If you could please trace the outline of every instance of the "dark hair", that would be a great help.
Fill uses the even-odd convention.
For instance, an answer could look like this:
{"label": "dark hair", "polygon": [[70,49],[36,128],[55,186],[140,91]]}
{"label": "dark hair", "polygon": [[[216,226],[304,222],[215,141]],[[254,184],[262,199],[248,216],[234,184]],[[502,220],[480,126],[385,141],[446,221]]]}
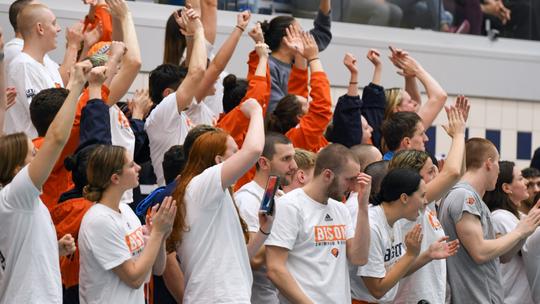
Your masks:
{"label": "dark hair", "polygon": [[394,151],[398,149],[400,145],[402,140],[407,137],[413,137],[416,130],[416,125],[423,120],[421,118],[417,113],[413,112],[395,112],[387,119],[382,123],[381,130],[384,141],[387,147],[390,151]]}
{"label": "dark hair", "polygon": [[244,97],[247,91],[248,87],[248,82],[243,79],[239,79],[233,74],[229,74],[224,78],[223,83],[224,90],[223,93],[223,100],[222,100],[224,112],[228,113],[238,105]]}
{"label": "dark hair", "polygon": [[531,178],[535,178],[540,177],[540,170],[537,169],[532,167],[528,167],[530,168],[526,168],[521,171],[522,172],[522,176],[527,179]]}
{"label": "dark hair", "polygon": [[189,131],[184,141],[183,148],[184,157],[186,161],[189,159],[189,156],[192,146],[197,139],[198,138],[205,133],[211,131],[215,131],[218,129],[214,127],[207,125],[197,125]]}
{"label": "dark hair", "polygon": [[62,88],[48,88],[41,91],[33,97],[29,107],[30,115],[32,123],[37,130],[38,136],[43,137],[46,135],[47,130],[62,106],[69,93],[68,89]]}
{"label": "dark hair", "polygon": [[419,186],[422,179],[420,175],[416,170],[404,168],[397,168],[389,171],[383,179],[381,183],[380,190],[371,203],[374,205],[379,205],[384,202],[392,202],[400,198],[402,194],[411,195],[419,189]]}
{"label": "dark hair", "polygon": [[466,169],[468,170],[481,168],[486,160],[491,157],[495,157],[492,152],[497,150],[492,142],[486,139],[482,138],[471,138],[466,141],[466,153],[465,151]]}
{"label": "dark hair", "polygon": [[325,169],[329,169],[335,173],[333,174],[339,174],[347,164],[349,160],[353,160],[357,163],[359,163],[358,159],[351,150],[344,146],[340,144],[330,144],[318,152],[315,163],[314,176],[320,175]]}
{"label": "dark hair", "polygon": [[265,42],[269,47],[271,51],[275,51],[280,47],[283,37],[286,36],[286,29],[295,21],[294,17],[288,16],[277,16],[269,22],[265,21],[261,23],[261,28],[264,34],[264,38]]}
{"label": "dark hair", "polygon": [[10,5],[9,10],[9,20],[15,32],[18,32],[17,21],[17,17],[19,13],[23,8],[34,0],[16,0]]}
{"label": "dark hair", "polygon": [[285,96],[278,102],[274,112],[269,114],[268,119],[266,123],[266,127],[267,131],[271,131],[280,133],[284,134],[299,123],[298,115],[302,114],[302,107],[296,96],[291,94]]}
{"label": "dark hair", "polygon": [[174,64],[170,64],[166,63],[158,66],[150,72],[149,77],[149,93],[150,97],[154,104],[158,104],[162,101],[163,97],[163,91],[168,88],[174,90],[176,90],[187,75],[187,69]]}
{"label": "dark hair", "polygon": [[388,170],[389,161],[383,160],[375,162],[368,165],[364,170],[367,175],[371,176],[372,180],[369,201],[372,202],[375,197],[380,191],[381,183],[383,179],[387,174]]}
{"label": "dark hair", "polygon": [[490,191],[486,191],[483,197],[483,200],[487,205],[491,211],[499,209],[506,210],[510,212],[519,219],[519,214],[516,206],[510,199],[507,193],[503,192],[503,184],[511,184],[515,177],[513,171],[515,166],[515,162],[505,161],[499,161],[499,173],[496,185],[494,190]]}
{"label": "dark hair", "polygon": [[[262,154],[260,155],[270,160],[273,158],[276,152],[275,148],[277,144],[286,144],[284,145],[291,144],[291,140],[284,135],[280,133],[274,132],[267,132],[265,136],[265,142]],[[256,165],[256,169],[259,170],[259,166],[257,162]]]}
{"label": "dark hair", "polygon": [[184,157],[183,146],[179,145],[174,145],[165,152],[162,164],[163,171],[166,184],[168,184],[175,180],[176,177],[180,174],[184,167],[186,163],[186,158]]}
{"label": "dark hair", "polygon": [[536,169],[540,170],[540,148],[537,148],[534,153],[532,158],[531,161],[530,167],[536,168]]}
{"label": "dark hair", "polygon": [[[173,12],[169,17],[166,24],[165,30],[164,53],[163,64],[170,64],[179,65],[187,45],[185,36],[180,32],[180,28],[176,21]],[[182,9],[177,10],[178,14],[181,14]]]}
{"label": "dark hair", "polygon": [[88,184],[86,172],[88,165],[88,161],[91,154],[98,145],[94,144],[85,147],[80,150],[74,154],[68,157],[64,161],[64,165],[67,170],[71,172],[72,179],[74,183],[76,188],[82,189],[86,185]]}

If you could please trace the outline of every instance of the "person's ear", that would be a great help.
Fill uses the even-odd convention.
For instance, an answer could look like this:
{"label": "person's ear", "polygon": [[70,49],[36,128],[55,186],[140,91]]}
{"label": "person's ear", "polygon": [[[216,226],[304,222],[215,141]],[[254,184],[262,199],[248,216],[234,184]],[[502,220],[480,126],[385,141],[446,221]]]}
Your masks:
{"label": "person's ear", "polygon": [[215,159],[215,163],[217,164],[221,164],[219,163],[223,162],[223,157],[220,155],[216,155],[214,161]]}
{"label": "person's ear", "polygon": [[503,183],[502,186],[502,191],[507,194],[510,195],[508,194],[512,194],[511,188],[509,184],[507,183]]}
{"label": "person's ear", "polygon": [[119,184],[120,180],[120,178],[119,174],[115,173],[111,176],[110,180],[112,185],[113,184]]}
{"label": "person's ear", "polygon": [[297,178],[300,183],[304,184],[306,179],[305,176],[305,172],[303,170],[299,169],[298,169],[296,173],[297,174]]}
{"label": "person's ear", "polygon": [[270,168],[270,162],[266,157],[262,156],[260,158],[259,156],[258,162],[259,168],[262,170],[269,170]]}
{"label": "person's ear", "polygon": [[406,205],[408,202],[408,195],[404,193],[403,192],[400,196],[400,200],[402,204]]}
{"label": "person's ear", "polygon": [[167,97],[169,95],[175,91],[176,90],[174,90],[170,88],[167,88],[163,90],[162,95],[163,98]]}

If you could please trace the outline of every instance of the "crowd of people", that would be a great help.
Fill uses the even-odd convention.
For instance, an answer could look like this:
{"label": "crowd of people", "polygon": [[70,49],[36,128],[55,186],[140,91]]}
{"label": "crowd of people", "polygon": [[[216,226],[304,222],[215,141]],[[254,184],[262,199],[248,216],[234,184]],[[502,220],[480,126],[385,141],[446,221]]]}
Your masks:
{"label": "crowd of people", "polygon": [[[372,81],[359,93],[357,58],[351,53],[344,54],[343,71],[351,75],[347,92],[332,106],[329,80],[319,55],[332,42],[330,0],[322,0],[312,30],[303,30],[293,16],[280,16],[251,25],[249,11],[238,12],[236,25],[222,45],[216,50],[217,0],[193,0],[166,20],[164,63],[150,71],[148,88],[140,88],[127,103],[124,98],[138,74],[143,60],[132,15],[125,0],[82,0],[89,8],[86,18],[65,30],[67,42],[63,63],[57,64],[47,55],[57,47],[58,26],[54,12],[37,0],[14,0],[8,12],[16,36],[5,44],[0,30],[0,231],[0,303],[521,303],[540,303],[540,168],[517,168],[513,162],[501,161],[495,145],[484,138],[465,138],[470,104],[463,95],[448,104],[446,91],[406,50],[390,47],[389,58],[404,80],[404,88],[383,88],[381,52],[372,48],[365,56],[373,65]],[[448,117],[444,129],[452,141],[446,159],[437,159],[425,151],[428,138],[425,132],[441,112]],[[224,72],[244,32],[253,39],[253,50],[247,56],[248,72],[245,77]],[[279,179],[273,211],[261,211],[269,178]],[[148,195],[142,195],[140,183],[160,186]],[[422,100],[417,82],[421,82],[428,96]]]}

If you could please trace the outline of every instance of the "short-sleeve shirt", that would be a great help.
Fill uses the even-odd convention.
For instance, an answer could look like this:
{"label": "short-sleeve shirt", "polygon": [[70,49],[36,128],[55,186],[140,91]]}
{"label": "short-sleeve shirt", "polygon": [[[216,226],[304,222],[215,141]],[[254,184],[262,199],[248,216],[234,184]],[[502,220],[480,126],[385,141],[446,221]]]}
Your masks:
{"label": "short-sleeve shirt", "polygon": [[361,277],[382,278],[386,276],[387,272],[406,252],[404,241],[404,236],[400,224],[401,220],[396,222],[390,227],[383,209],[381,205],[370,206],[368,210],[370,225],[370,245],[367,265],[359,266],[356,272],[352,271],[351,276],[355,274],[352,292],[352,298],[372,303],[392,303],[396,295],[400,283],[398,283],[393,287],[381,298],[377,300],[371,294],[365,285]]}
{"label": "short-sleeve shirt", "polygon": [[[325,204],[315,201],[300,188],[287,193],[276,201],[276,212],[272,232],[265,242],[265,246],[277,246],[289,250],[286,266],[291,274],[305,294],[315,303],[350,303],[351,299],[346,249],[346,241],[355,236],[349,212],[343,203],[330,199]],[[281,304],[289,302],[280,294]]]}
{"label": "short-sleeve shirt", "polygon": [[111,270],[116,267],[133,258],[138,258],[145,247],[141,223],[128,204],[120,203],[118,212],[98,202],[87,211],[82,220],[79,235],[80,265],[80,277],[79,294],[81,303],[125,303],[144,304],[144,288],[133,289],[121,280],[119,276]]}
{"label": "short-sleeve shirt", "polygon": [[185,278],[185,287],[183,303],[250,303],[252,280],[252,276],[247,249],[240,222],[239,217],[228,189],[223,189],[221,178],[222,163],[208,168],[189,182],[184,198],[186,206],[186,222],[188,230],[183,232],[182,242],[177,248],[177,252]]}
{"label": "short-sleeve shirt", "polygon": [[[259,229],[259,222],[258,215],[265,190],[254,181],[251,181],[240,188],[235,194],[235,201],[241,216],[248,226],[249,232],[256,233]],[[255,304],[275,304],[279,303],[278,292],[276,288],[270,280],[268,279],[266,266],[263,265],[259,268],[253,270],[253,281],[251,302]]]}
{"label": "short-sleeve shirt", "polygon": [[[114,105],[109,108],[109,114],[111,130],[111,140],[113,145],[121,146],[125,148],[130,156],[134,158],[135,146],[135,136],[128,119],[117,105]],[[133,202],[133,189],[128,189],[130,190],[125,191],[120,201],[123,203],[129,204]]]}
{"label": "short-sleeve shirt", "polygon": [[39,198],[40,192],[34,185],[28,173],[28,167],[24,167],[14,178],[10,183],[0,190],[0,303],[62,303],[62,291],[57,238],[54,225],[48,210]]}
{"label": "short-sleeve shirt", "polygon": [[[501,282],[501,276],[498,258],[486,262],[482,264],[477,264],[468,253],[465,248],[461,248],[456,254],[447,259],[447,278],[451,291],[451,295],[453,303],[503,303],[503,288]],[[464,212],[477,216],[481,223],[483,234],[483,238],[487,240],[494,240],[496,237],[490,211],[479,195],[470,184],[462,181],[455,185],[441,202],[439,218],[444,230],[451,240],[458,238],[456,230],[456,225],[461,219]]]}
{"label": "short-sleeve shirt", "polygon": [[[500,266],[502,277],[502,284],[504,288],[504,304],[533,304],[530,286],[529,288],[523,257],[519,254],[515,254],[508,263],[502,264]],[[519,222],[519,219],[509,211],[501,209],[496,209],[492,214],[494,229],[496,234],[504,235],[514,230]]]}
{"label": "short-sleeve shirt", "polygon": [[15,57],[8,67],[8,86],[12,86],[16,88],[17,93],[16,102],[6,113],[6,120],[5,125],[6,133],[25,132],[31,140],[38,136],[37,132],[31,121],[29,108],[32,98],[43,89],[64,87],[64,84],[58,70],[59,66],[48,57],[44,57],[43,64],[37,61],[26,53],[22,52]]}
{"label": "short-sleeve shirt", "polygon": [[154,172],[157,178],[157,182],[160,186],[165,185],[165,182],[162,165],[164,155],[173,145],[182,145],[191,127],[191,123],[184,111],[179,114],[176,99],[176,93],[172,93],[167,96],[152,110],[145,123],[145,129],[149,139],[150,155]]}
{"label": "short-sleeve shirt", "polygon": [[522,249],[523,257],[527,275],[529,285],[534,303],[540,303],[540,239],[540,229],[537,229],[526,241]]}

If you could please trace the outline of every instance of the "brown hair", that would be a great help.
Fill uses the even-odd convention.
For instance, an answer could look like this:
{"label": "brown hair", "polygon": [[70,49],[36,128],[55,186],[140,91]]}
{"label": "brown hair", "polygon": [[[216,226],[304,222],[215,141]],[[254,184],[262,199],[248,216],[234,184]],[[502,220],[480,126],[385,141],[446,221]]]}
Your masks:
{"label": "brown hair", "polygon": [[289,94],[280,99],[273,113],[269,113],[268,120],[266,126],[267,131],[270,131],[284,134],[294,127],[299,123],[298,115],[302,114],[302,107],[296,96],[296,95]]}
{"label": "brown hair", "polygon": [[46,5],[39,3],[35,3],[27,5],[18,13],[17,18],[17,29],[22,36],[26,37],[32,33],[32,29],[38,22],[42,22],[44,20],[43,13],[44,10],[50,10]]}
{"label": "brown hair", "polygon": [[111,185],[111,176],[114,174],[121,174],[124,165],[126,161],[126,149],[120,146],[106,145],[99,145],[94,149],[89,158],[86,172],[87,176],[88,185],[85,186],[83,191],[84,195],[84,198],[92,202],[97,202],[102,198],[103,192]]}
{"label": "brown hair", "polygon": [[[179,65],[187,45],[185,36],[180,32],[180,28],[176,21],[173,13],[169,17],[167,21],[165,31],[164,53],[163,64],[169,63],[170,64]],[[182,9],[177,10],[178,14],[180,14]]]}
{"label": "brown hair", "polygon": [[511,184],[516,177],[513,173],[515,165],[515,162],[505,161],[500,161],[499,164],[500,171],[498,176],[496,185],[494,190],[490,191],[486,191],[483,197],[483,201],[486,203],[490,210],[490,211],[494,211],[498,209],[506,210],[512,213],[516,218],[520,218],[517,207],[511,200],[509,196],[503,189],[503,184]]}
{"label": "brown hair", "polygon": [[481,168],[486,160],[491,157],[495,157],[494,151],[496,151],[496,148],[492,142],[486,139],[482,138],[471,138],[466,141],[466,169],[468,170]]}
{"label": "brown hair", "polygon": [[[176,201],[178,206],[173,228],[172,232],[166,243],[168,253],[175,250],[176,246],[182,242],[183,232],[190,231],[186,223],[186,204],[185,197],[187,188],[192,179],[208,168],[216,165],[215,158],[216,156],[225,154],[227,147],[226,145],[229,134],[219,129],[213,131],[209,131],[199,136],[194,142],[189,155],[187,163],[180,175],[181,177],[173,193],[173,197]],[[238,213],[246,242],[248,241],[247,226]],[[229,189],[232,198],[232,190]]]}
{"label": "brown hair", "polygon": [[16,169],[24,167],[26,157],[28,153],[28,138],[25,133],[16,133],[0,137],[0,185],[5,186],[10,183],[16,174]]}
{"label": "brown hair", "polygon": [[319,151],[315,164],[314,176],[319,176],[325,169],[329,169],[335,173],[333,174],[339,174],[347,164],[348,160],[352,160],[359,164],[358,159],[351,150],[344,146],[340,144],[331,144]]}
{"label": "brown hair", "polygon": [[419,172],[425,164],[428,158],[430,158],[429,154],[425,151],[411,150],[404,150],[396,153],[389,163],[388,169],[391,170],[395,168],[407,168],[415,170]]}

